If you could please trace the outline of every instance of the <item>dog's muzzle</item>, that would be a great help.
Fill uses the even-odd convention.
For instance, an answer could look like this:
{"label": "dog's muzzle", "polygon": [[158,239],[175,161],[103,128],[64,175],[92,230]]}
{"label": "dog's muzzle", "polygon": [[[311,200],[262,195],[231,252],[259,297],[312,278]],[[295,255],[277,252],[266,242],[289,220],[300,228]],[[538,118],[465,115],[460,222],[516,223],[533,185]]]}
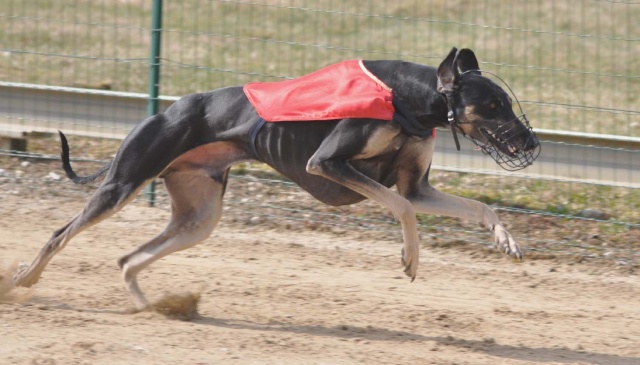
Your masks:
{"label": "dog's muzzle", "polygon": [[[465,137],[474,143],[479,150],[493,158],[499,166],[508,171],[515,171],[523,169],[531,165],[539,157],[541,150],[540,143],[523,111],[521,104],[513,91],[505,81],[497,75],[493,73],[485,71],[481,71],[492,75],[502,82],[512,95],[514,100],[520,111],[520,116],[508,122],[498,125],[493,131],[481,127],[480,130],[487,142],[482,142],[466,134],[459,125],[463,124],[456,117],[453,111],[450,95],[445,94],[448,108],[448,119],[457,149],[460,150],[460,146],[457,135],[457,131],[461,132]],[[468,72],[477,71],[481,70],[469,70],[460,74],[462,75]]]}
{"label": "dog's muzzle", "polygon": [[[510,122],[499,125],[495,130],[491,131],[484,129],[479,130],[488,142],[482,142],[468,135],[463,135],[468,139],[472,141],[480,151],[494,159],[499,166],[508,171],[516,171],[530,166],[537,158],[540,154],[541,150],[540,144],[537,137],[533,131],[524,113],[516,118],[519,122],[515,120]],[[519,132],[512,132],[514,128],[519,128]],[[517,125],[521,122],[522,126]]]}

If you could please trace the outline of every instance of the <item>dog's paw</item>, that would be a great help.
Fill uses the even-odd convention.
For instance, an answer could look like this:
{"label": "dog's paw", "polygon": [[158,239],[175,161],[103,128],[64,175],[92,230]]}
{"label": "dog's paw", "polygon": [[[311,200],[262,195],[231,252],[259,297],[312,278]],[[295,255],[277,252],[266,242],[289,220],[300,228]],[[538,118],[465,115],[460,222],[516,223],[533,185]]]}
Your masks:
{"label": "dog's paw", "polygon": [[521,250],[519,246],[515,241],[511,235],[500,225],[495,225],[493,229],[495,235],[495,239],[496,247],[502,252],[506,254],[516,258],[522,260],[523,255]]}
{"label": "dog's paw", "polygon": [[415,281],[419,264],[418,254],[412,255],[405,255],[405,250],[406,249],[402,248],[401,253],[401,262],[404,267],[404,272],[407,276],[411,278],[411,282]]}
{"label": "dog's paw", "polygon": [[15,287],[21,286],[26,287],[30,287],[35,284],[38,280],[25,280],[28,273],[29,267],[30,269],[30,264],[23,262],[21,262],[18,266],[16,271],[12,278],[13,279],[13,283]]}

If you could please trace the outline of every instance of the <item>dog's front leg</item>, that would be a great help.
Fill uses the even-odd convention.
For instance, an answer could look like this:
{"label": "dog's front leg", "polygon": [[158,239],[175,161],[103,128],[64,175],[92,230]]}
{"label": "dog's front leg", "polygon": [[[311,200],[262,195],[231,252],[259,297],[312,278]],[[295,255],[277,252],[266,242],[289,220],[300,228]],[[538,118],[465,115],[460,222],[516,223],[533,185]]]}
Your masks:
{"label": "dog's front leg", "polygon": [[504,228],[496,214],[486,205],[480,202],[473,200],[446,194],[438,191],[429,185],[425,185],[417,189],[418,193],[415,193],[408,197],[417,212],[428,214],[440,215],[459,218],[478,223],[487,228],[494,233],[496,246],[503,252],[518,259],[522,259],[522,252],[519,246],[506,229]]}
{"label": "dog's front leg", "polygon": [[392,212],[400,222],[402,227],[404,246],[402,253],[402,262],[405,267],[404,272],[412,281],[415,279],[419,263],[419,242],[417,230],[417,222],[414,208],[409,201],[391,190],[364,175],[356,170],[345,159],[322,159],[317,153],[309,161],[307,165],[307,171],[312,174],[318,175],[349,188],[358,193],[381,204]]}

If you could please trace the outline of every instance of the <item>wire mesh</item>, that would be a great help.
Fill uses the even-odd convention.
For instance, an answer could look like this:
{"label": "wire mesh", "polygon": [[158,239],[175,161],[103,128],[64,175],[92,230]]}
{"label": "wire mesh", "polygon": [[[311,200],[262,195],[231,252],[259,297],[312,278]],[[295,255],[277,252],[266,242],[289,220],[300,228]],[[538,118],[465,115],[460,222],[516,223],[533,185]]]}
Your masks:
{"label": "wire mesh", "polygon": [[[640,193],[637,188],[638,156],[636,139],[640,137],[640,111],[637,107],[640,93],[640,33],[636,23],[640,16],[640,3],[632,1],[537,1],[505,3],[497,0],[469,1],[370,0],[349,2],[328,0],[258,0],[254,1],[191,0],[164,4],[160,89],[164,108],[181,95],[254,81],[275,81],[299,76],[344,59],[399,59],[437,66],[452,46],[473,48],[483,68],[504,78],[518,95],[534,128],[606,135],[630,139],[633,145],[585,146],[573,140],[553,143],[555,153],[540,156],[552,166],[534,177],[527,174],[507,175],[491,171],[492,160],[459,155],[437,161],[432,175],[433,185],[450,193],[475,198],[514,214],[549,215],[570,225],[595,212],[601,215],[588,228],[621,238],[639,229]],[[68,133],[96,137],[119,138],[145,116],[151,24],[151,4],[144,0],[87,2],[75,0],[48,2],[0,0],[0,52],[0,136],[33,131],[52,132],[59,128]],[[266,203],[275,215],[290,208],[267,202],[252,207],[245,204],[233,209],[261,210]],[[531,240],[538,234],[523,227],[522,235]],[[468,240],[480,231],[463,228]],[[50,138],[54,150],[58,143]]]}

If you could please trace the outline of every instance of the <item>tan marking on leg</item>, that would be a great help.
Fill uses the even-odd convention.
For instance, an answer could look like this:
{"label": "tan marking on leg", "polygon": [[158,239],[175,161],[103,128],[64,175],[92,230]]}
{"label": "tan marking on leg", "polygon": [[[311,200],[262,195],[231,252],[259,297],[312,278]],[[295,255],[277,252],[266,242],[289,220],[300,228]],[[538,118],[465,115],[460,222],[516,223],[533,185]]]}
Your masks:
{"label": "tan marking on leg", "polygon": [[[139,191],[148,181],[127,196],[119,196],[107,187],[104,187],[110,183],[103,183],[89,200],[81,212],[64,226],[56,231],[49,240],[43,247],[32,263],[28,266],[21,266],[13,278],[15,286],[20,286],[29,287],[37,283],[42,273],[52,258],[62,250],[73,237],[90,227],[113,215],[132,200],[133,200]],[[111,201],[116,197],[118,201]]]}
{"label": "tan marking on leg", "polygon": [[211,233],[221,217],[222,205],[222,198],[226,181],[222,183],[217,182],[210,177],[198,171],[184,171],[171,173],[165,177],[165,183],[172,202],[172,216],[168,225],[161,234],[118,260],[122,270],[122,277],[126,288],[132,297],[137,308],[142,310],[148,303],[137,282],[138,273],[159,259],[174,252],[186,249],[193,246],[207,238]]}

